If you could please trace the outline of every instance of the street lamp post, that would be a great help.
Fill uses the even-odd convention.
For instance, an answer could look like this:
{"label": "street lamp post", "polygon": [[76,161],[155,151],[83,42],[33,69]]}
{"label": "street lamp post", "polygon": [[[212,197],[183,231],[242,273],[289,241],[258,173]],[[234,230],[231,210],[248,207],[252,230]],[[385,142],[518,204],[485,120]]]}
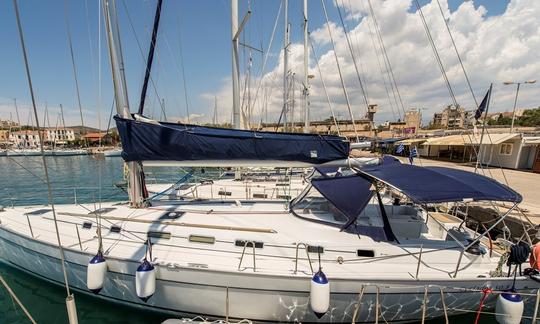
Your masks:
{"label": "street lamp post", "polygon": [[512,115],[511,128],[510,133],[513,133],[514,124],[515,118],[515,114],[517,103],[518,96],[521,84],[532,84],[536,82],[536,80],[529,80],[520,82],[507,81],[502,84],[507,85],[509,85],[516,84],[517,86],[516,94],[514,102],[513,112]]}

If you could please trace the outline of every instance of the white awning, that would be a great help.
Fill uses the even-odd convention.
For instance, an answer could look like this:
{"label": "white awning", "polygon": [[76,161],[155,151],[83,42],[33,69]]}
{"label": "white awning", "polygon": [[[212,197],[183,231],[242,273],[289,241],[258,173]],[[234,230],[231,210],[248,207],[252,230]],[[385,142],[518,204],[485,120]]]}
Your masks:
{"label": "white awning", "polygon": [[442,137],[429,138],[423,145],[434,146],[456,146],[475,145],[479,145],[481,140],[482,139],[482,145],[497,145],[520,136],[522,136],[518,133],[512,133],[490,134],[487,131],[481,139],[481,133],[477,134],[465,134],[444,136]]}
{"label": "white awning", "polygon": [[402,144],[407,146],[408,145],[417,145],[422,143],[426,141],[428,139],[424,138],[413,138],[411,139],[407,139],[398,141],[393,145],[398,145]]}
{"label": "white awning", "polygon": [[527,145],[535,145],[540,144],[540,137],[524,137],[524,144]]}
{"label": "white awning", "polygon": [[[487,132],[486,132],[483,137],[482,144],[488,145],[492,144],[496,145],[521,136],[521,134],[519,133],[509,133],[491,134]],[[473,135],[471,135],[471,144],[478,145],[480,142],[481,137],[481,133],[479,131],[479,134]]]}

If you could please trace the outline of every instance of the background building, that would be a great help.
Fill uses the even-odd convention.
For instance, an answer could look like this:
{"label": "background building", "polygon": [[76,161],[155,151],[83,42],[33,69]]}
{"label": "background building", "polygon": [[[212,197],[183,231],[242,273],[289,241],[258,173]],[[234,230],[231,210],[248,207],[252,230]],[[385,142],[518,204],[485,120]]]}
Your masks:
{"label": "background building", "polygon": [[4,120],[0,119],[0,128],[4,129],[8,129],[10,128],[20,126],[17,123],[9,120]]}
{"label": "background building", "polygon": [[76,131],[72,129],[68,128],[50,128],[46,130],[46,141],[51,143],[55,143],[58,145],[64,145],[70,142],[80,139],[80,134]]}
{"label": "background building", "polygon": [[410,129],[409,130],[409,133],[413,133],[413,134],[417,133],[421,126],[422,116],[421,111],[418,109],[413,108],[405,112],[405,120],[406,128]]}
{"label": "background building", "polygon": [[40,142],[39,135],[38,131],[26,130],[11,132],[9,135],[9,139],[14,147],[23,148],[37,148],[40,146]]}
{"label": "background building", "polygon": [[439,113],[435,113],[432,124],[435,127],[446,128],[450,129],[463,128],[469,123],[468,118],[470,114],[466,112],[464,108],[460,106],[449,105],[445,108]]}

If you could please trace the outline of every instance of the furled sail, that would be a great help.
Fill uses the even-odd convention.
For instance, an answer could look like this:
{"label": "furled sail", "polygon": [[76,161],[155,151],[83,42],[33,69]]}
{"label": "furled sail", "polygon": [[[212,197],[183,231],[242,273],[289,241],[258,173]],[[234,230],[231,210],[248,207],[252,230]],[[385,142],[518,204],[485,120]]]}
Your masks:
{"label": "furled sail", "polygon": [[205,127],[194,125],[152,121],[143,117],[135,116],[135,120],[114,116],[122,143],[123,151],[122,156],[125,161],[188,161],[209,160],[232,161],[238,160],[285,161],[294,161],[315,164],[320,164],[336,160],[347,159],[349,152],[349,141],[340,136],[311,134],[266,132]]}

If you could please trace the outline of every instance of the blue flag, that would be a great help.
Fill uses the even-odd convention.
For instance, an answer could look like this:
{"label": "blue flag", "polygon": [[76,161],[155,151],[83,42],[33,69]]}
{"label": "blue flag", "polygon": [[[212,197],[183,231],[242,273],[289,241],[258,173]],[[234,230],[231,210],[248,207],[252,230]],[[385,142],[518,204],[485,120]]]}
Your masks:
{"label": "blue flag", "polygon": [[412,166],[413,163],[413,159],[418,156],[417,149],[418,148],[414,147],[410,150],[409,159],[409,161]]}
{"label": "blue flag", "polygon": [[486,109],[488,101],[489,95],[490,95],[491,87],[486,94],[478,108],[475,113],[475,118],[478,122],[478,120],[482,115]]}
{"label": "blue flag", "polygon": [[402,143],[397,147],[396,152],[397,154],[401,154],[404,150],[404,148],[405,148],[403,143]]}

